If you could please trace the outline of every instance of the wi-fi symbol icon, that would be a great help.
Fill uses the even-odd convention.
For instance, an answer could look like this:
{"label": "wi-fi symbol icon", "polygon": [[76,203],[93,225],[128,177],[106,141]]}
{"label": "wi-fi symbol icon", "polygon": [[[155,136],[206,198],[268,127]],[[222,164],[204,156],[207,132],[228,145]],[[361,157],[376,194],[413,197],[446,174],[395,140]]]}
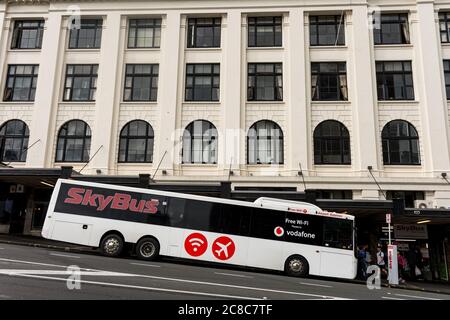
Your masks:
{"label": "wi-fi symbol icon", "polygon": [[193,248],[193,251],[196,252],[197,252],[199,247],[201,247],[204,243],[205,242],[201,239],[197,238],[193,238],[189,240],[189,242]]}

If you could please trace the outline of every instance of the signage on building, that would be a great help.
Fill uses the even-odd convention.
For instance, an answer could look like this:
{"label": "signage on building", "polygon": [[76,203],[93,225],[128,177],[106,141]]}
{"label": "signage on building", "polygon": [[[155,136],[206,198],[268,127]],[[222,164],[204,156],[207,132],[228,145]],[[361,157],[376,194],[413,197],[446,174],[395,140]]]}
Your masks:
{"label": "signage on building", "polygon": [[395,238],[400,239],[428,239],[428,235],[427,226],[425,225],[403,224],[395,224],[394,227],[394,234]]}

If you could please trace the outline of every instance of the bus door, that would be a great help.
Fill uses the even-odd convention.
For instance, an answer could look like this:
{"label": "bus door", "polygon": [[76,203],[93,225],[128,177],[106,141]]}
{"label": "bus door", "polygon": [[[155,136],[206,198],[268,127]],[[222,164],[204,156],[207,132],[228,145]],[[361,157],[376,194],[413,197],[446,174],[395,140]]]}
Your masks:
{"label": "bus door", "polygon": [[323,246],[321,249],[321,275],[333,277],[345,277],[352,274],[353,268],[348,267],[353,265],[354,258],[353,243],[353,221],[351,220],[325,218],[323,226]]}

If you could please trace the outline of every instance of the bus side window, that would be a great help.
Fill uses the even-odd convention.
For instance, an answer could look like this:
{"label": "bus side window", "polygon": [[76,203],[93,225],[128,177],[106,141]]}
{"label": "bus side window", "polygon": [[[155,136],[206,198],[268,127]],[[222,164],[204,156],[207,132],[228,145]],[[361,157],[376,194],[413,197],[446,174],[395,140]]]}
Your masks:
{"label": "bus side window", "polygon": [[176,227],[181,227],[183,226],[184,212],[185,212],[186,200],[182,198],[170,198],[168,202],[167,214],[169,219],[169,226]]}
{"label": "bus side window", "polygon": [[232,234],[244,236],[248,236],[249,232],[251,212],[252,208],[251,207],[228,205],[222,205],[222,213],[220,225],[220,232],[228,234]]}
{"label": "bus side window", "polygon": [[276,237],[274,231],[276,227],[285,227],[286,212],[279,211],[275,210],[262,209],[258,208],[254,208],[252,213],[251,220],[250,235],[253,237],[278,240],[281,238]]}
{"label": "bus side window", "polygon": [[190,229],[194,229],[203,231],[218,232],[221,212],[221,204],[212,202],[193,200],[186,200],[186,205],[184,215],[183,223],[183,227]]}

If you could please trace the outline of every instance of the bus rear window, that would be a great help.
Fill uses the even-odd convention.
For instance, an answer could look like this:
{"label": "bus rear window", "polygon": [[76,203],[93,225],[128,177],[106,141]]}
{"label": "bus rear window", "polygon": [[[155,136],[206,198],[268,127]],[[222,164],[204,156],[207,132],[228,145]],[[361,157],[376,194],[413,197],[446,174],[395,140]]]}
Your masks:
{"label": "bus rear window", "polygon": [[324,219],[323,234],[323,246],[341,249],[352,250],[353,248],[353,221],[349,220],[337,219]]}

